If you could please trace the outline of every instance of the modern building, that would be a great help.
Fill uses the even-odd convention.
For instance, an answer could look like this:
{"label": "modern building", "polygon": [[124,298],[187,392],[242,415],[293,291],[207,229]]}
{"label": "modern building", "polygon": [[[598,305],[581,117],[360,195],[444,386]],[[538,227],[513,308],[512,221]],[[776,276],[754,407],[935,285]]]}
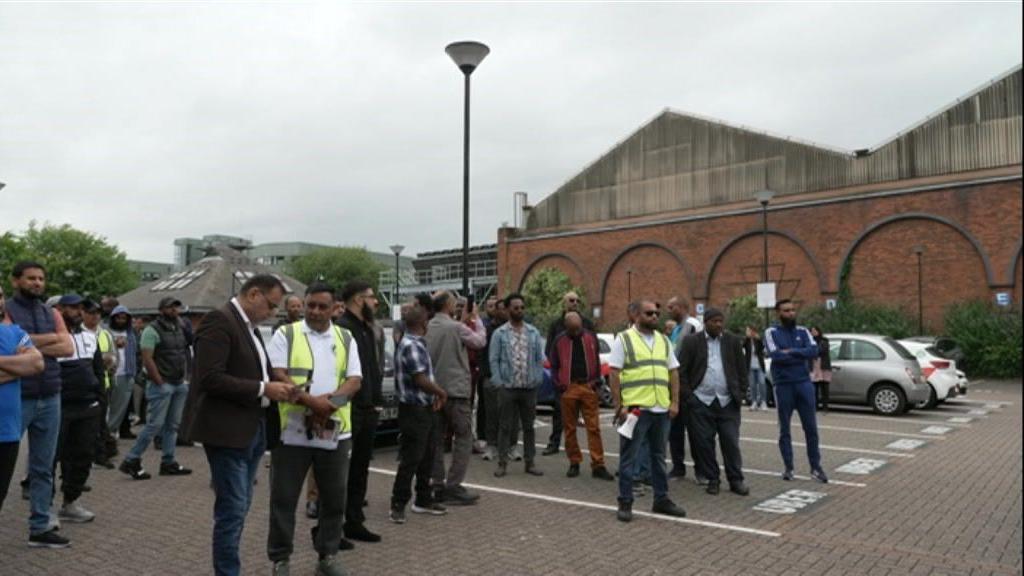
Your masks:
{"label": "modern building", "polygon": [[[497,262],[502,291],[518,289],[532,272],[549,266],[559,269],[584,288],[595,315],[607,328],[624,323],[627,300],[646,296],[663,302],[673,295],[687,296],[698,304],[723,306],[738,296],[753,294],[767,264],[770,281],[776,283],[778,296],[810,304],[827,304],[846,286],[855,299],[898,305],[915,316],[921,301],[926,326],[939,331],[948,305],[968,298],[1021,303],[1022,265],[1021,66],[1016,67],[875,147],[849,152],[666,109],[573,177],[534,207],[526,207],[523,227],[498,230]],[[775,193],[764,212],[755,195],[765,189]],[[768,260],[764,263],[762,226],[767,215]]]}
{"label": "modern building", "polygon": [[[402,269],[400,276],[399,296],[404,296],[424,292],[430,293],[439,290],[451,290],[462,291],[462,248],[418,253],[415,259],[411,261],[412,269]],[[497,286],[497,244],[470,246],[469,257],[469,286],[478,302],[495,293]],[[391,302],[391,294],[394,290],[394,258],[393,254],[391,268],[380,273],[378,290],[385,295],[386,301]]]}
{"label": "modern building", "polygon": [[135,260],[127,260],[129,267],[136,273],[140,283],[145,283],[159,280],[168,276],[174,271],[174,265],[169,263]]}

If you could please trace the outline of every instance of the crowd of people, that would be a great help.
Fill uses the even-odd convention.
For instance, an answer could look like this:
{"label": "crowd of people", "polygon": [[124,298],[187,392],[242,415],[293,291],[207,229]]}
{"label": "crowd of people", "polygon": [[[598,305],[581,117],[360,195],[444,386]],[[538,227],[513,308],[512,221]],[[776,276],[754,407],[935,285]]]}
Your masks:
{"label": "crowd of people", "polygon": [[[0,503],[9,489],[23,435],[28,437],[28,470],[24,488],[30,502],[29,546],[56,548],[69,546],[59,522],[87,523],[96,517],[82,502],[93,465],[114,468],[118,437],[135,441],[117,468],[135,480],[150,479],[142,458],[152,442],[161,447],[160,476],[184,476],[193,472],[176,461],[175,447],[200,442],[207,458],[214,494],[212,555],[216,575],[240,574],[239,544],[262,456],[270,450],[270,521],[267,553],[275,575],[289,575],[298,505],[305,489],[319,576],[346,574],[339,552],[382,539],[367,526],[366,492],[383,394],[385,334],[376,318],[378,302],[372,286],[357,280],[339,289],[317,281],[302,295],[287,295],[279,278],[261,273],[250,278],[224,307],[206,314],[196,327],[178,316],[183,303],[170,296],[159,302],[159,316],[145,323],[110,296],[97,303],[69,293],[47,302],[45,265],[21,261],[11,272],[14,295],[0,294]],[[513,474],[509,464],[521,461],[524,476],[541,476],[535,433],[538,391],[548,374],[556,392],[551,434],[540,455],[559,454],[564,439],[568,478],[578,478],[583,458],[576,427],[584,422],[592,479],[617,483],[618,520],[630,522],[634,500],[653,489],[652,512],[679,518],[687,513],[669,497],[669,479],[687,477],[686,447],[690,449],[694,479],[712,495],[720,494],[722,469],[730,492],[747,496],[739,441],[742,405],[766,410],[766,358],[770,358],[784,480],[795,478],[790,423],[793,410],[800,413],[812,478],[828,482],[821,465],[815,417],[822,387],[827,404],[827,341],[796,323],[796,305],[785,299],[776,304],[778,322],[762,333],[749,325],[744,338],[725,330],[724,312],[711,307],[696,319],[684,297],[670,298],[664,323],[661,304],[647,298],[628,303],[629,325],[615,336],[603,375],[599,338],[575,291],[563,295],[560,315],[547,327],[536,327],[527,320],[528,301],[520,293],[486,300],[482,308],[452,292],[442,291],[405,302],[394,326],[394,374],[398,402],[399,462],[391,491],[390,521],[404,525],[408,505],[414,514],[444,516],[449,506],[475,506],[481,495],[463,486],[474,453],[494,464],[494,478]],[[606,466],[598,393],[608,378],[620,455],[615,475]],[[284,314],[266,343],[258,327],[279,316]],[[61,506],[54,512],[56,466],[61,472]],[[145,424],[136,438],[129,428],[133,418]]]}

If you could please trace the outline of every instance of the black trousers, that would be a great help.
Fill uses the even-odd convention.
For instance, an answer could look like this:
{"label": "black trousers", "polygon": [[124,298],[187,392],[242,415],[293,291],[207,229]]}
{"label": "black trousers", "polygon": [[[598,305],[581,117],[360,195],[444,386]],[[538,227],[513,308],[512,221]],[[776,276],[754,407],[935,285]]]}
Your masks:
{"label": "black trousers", "polygon": [[58,439],[57,452],[54,467],[60,463],[62,481],[61,488],[65,503],[71,503],[79,498],[89,477],[95,453],[97,429],[101,416],[96,408],[83,411],[62,407],[62,421]]}
{"label": "black trousers", "polygon": [[95,459],[97,462],[111,458],[116,455],[117,449],[117,444],[106,425],[106,421],[109,408],[109,390],[105,390],[100,396],[100,417],[102,424],[97,427],[94,453]]}
{"label": "black trousers", "polygon": [[1,510],[12,479],[16,464],[19,450],[20,442],[0,442],[0,510]]}
{"label": "black trousers", "polygon": [[556,386],[555,391],[555,402],[552,417],[552,430],[547,443],[547,448],[559,448],[562,440],[564,424],[561,409],[561,392]]}
{"label": "black trousers", "polygon": [[734,400],[722,408],[717,397],[709,407],[699,400],[695,395],[690,395],[686,408],[691,412],[689,421],[691,438],[696,437],[694,456],[700,460],[703,470],[697,469],[712,483],[720,483],[720,471],[716,456],[715,439],[717,435],[724,462],[727,480],[731,485],[743,481],[742,460],[739,444],[740,422],[740,404]]}
{"label": "black trousers", "polygon": [[365,515],[363,511],[363,503],[366,496],[370,462],[372,458],[375,435],[378,423],[378,413],[374,407],[359,407],[353,406],[351,412],[353,433],[352,438],[352,449],[349,467],[345,516],[345,525],[350,527],[361,526],[365,521]]}
{"label": "black trousers", "polygon": [[536,411],[536,389],[515,389],[503,388],[499,390],[500,398],[500,418],[498,448],[499,463],[507,464],[508,454],[510,449],[514,422],[518,421],[523,432],[524,452],[524,458],[527,463],[534,462],[536,449],[535,442],[534,422]]}
{"label": "black trousers", "polygon": [[439,437],[441,425],[441,414],[432,410],[432,406],[421,406],[400,404],[398,420],[400,431],[399,465],[393,486],[391,504],[393,508],[403,508],[412,497],[412,483],[415,476],[416,504],[428,504],[432,498],[430,485],[435,446],[440,444]]}
{"label": "black trousers", "polygon": [[814,383],[816,391],[816,405],[818,409],[827,409],[830,401],[830,390],[829,392],[830,382],[826,381],[819,381]]}

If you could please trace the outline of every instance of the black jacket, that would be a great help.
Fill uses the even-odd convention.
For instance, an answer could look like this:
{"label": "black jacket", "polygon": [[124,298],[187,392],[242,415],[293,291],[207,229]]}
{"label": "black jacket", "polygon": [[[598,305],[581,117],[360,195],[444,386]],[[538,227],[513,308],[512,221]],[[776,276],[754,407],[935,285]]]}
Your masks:
{"label": "black jacket", "polygon": [[829,339],[823,335],[814,339],[819,349],[819,358],[821,362],[820,366],[821,370],[831,370],[830,346]]}
{"label": "black jacket", "polygon": [[749,367],[751,364],[751,358],[752,352],[756,353],[759,365],[762,372],[765,370],[764,345],[763,341],[759,338],[752,338],[748,337],[744,339],[743,346],[745,361],[745,366]]}
{"label": "black jacket", "polygon": [[380,352],[379,347],[383,347],[383,341],[378,342],[373,327],[358,318],[350,311],[346,311],[337,324],[350,331],[357,345],[362,372],[362,384],[356,395],[352,400],[354,406],[358,408],[370,408],[383,405],[382,376],[381,365],[379,359]]}
{"label": "black jacket", "polygon": [[61,379],[61,394],[62,406],[68,408],[73,407],[84,408],[98,402],[104,391],[103,384],[105,377],[105,368],[102,355],[97,346],[89,355],[83,336],[82,328],[78,328],[70,332],[76,349],[73,357],[59,360]]}
{"label": "black jacket", "polygon": [[[706,332],[702,331],[683,338],[677,357],[679,361],[680,396],[685,403],[703,380],[707,367],[708,358]],[[739,337],[724,331],[721,336],[721,353],[726,382],[733,401],[740,405],[746,396],[748,385],[749,364],[745,364],[742,344]]]}

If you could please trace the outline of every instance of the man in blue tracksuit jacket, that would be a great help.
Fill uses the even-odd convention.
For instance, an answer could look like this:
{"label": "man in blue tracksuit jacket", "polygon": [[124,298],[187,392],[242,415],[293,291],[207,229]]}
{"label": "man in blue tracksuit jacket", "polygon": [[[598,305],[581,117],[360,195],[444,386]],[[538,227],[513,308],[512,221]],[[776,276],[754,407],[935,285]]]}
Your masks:
{"label": "man in blue tracksuit jacket", "polygon": [[772,360],[771,375],[779,421],[779,445],[785,468],[783,480],[792,480],[794,476],[793,454],[791,441],[790,422],[794,408],[798,411],[805,436],[812,477],[821,482],[828,482],[821,465],[816,418],[816,398],[814,386],[810,378],[809,363],[818,356],[818,347],[808,329],[796,324],[796,307],[790,299],[782,299],[775,306],[779,322],[766,330],[764,340],[767,352]]}

